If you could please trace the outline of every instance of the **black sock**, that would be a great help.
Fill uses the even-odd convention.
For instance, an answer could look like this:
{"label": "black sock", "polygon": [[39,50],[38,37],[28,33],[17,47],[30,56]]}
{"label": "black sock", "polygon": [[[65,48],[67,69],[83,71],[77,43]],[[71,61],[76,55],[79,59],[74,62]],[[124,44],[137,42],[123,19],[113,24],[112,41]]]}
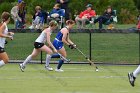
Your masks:
{"label": "black sock", "polygon": [[63,60],[59,60],[59,62],[57,68],[58,69],[60,69],[64,62]]}

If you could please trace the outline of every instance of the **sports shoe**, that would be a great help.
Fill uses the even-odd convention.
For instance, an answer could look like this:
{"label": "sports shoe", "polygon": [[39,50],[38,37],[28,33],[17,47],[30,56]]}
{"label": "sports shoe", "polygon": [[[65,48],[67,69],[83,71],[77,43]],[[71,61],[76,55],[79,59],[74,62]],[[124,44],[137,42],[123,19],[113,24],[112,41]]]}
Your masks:
{"label": "sports shoe", "polygon": [[56,72],[64,72],[64,70],[60,69],[55,69]]}
{"label": "sports shoe", "polygon": [[128,73],[129,83],[130,81],[131,86],[135,87],[133,86],[135,86],[134,82],[135,84],[135,79],[136,79],[133,75],[133,73]]}
{"label": "sports shoe", "polygon": [[19,64],[21,71],[24,72],[25,66],[23,64]]}
{"label": "sports shoe", "polygon": [[45,69],[49,71],[54,71],[52,70],[54,69],[49,66],[45,66]]}

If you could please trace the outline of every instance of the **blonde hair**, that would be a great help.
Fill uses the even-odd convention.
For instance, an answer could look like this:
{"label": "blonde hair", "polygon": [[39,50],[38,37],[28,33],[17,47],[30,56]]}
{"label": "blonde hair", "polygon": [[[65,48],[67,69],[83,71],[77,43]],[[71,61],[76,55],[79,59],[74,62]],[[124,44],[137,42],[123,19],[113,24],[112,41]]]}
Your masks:
{"label": "blonde hair", "polygon": [[49,22],[49,26],[51,27],[56,26],[58,26],[58,23],[54,20],[53,20]]}
{"label": "blonde hair", "polygon": [[2,22],[3,22],[7,21],[10,17],[10,13],[8,12],[3,12],[1,16],[1,18]]}
{"label": "blonde hair", "polygon": [[53,6],[55,7],[55,6],[60,8],[60,4],[58,3]]}
{"label": "blonde hair", "polygon": [[41,10],[41,7],[40,6],[36,6],[35,8],[36,12],[37,10]]}
{"label": "blonde hair", "polygon": [[43,30],[49,27],[50,26],[51,27],[58,26],[58,23],[54,20],[53,20],[49,22],[49,25],[44,25],[43,29],[41,30]]}

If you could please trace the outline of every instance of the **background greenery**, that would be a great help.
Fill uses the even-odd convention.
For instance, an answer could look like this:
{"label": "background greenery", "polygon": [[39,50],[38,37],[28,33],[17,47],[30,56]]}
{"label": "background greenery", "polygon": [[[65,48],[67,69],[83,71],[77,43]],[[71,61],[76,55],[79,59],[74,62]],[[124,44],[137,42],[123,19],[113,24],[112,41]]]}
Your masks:
{"label": "background greenery", "polygon": [[[116,33],[93,33],[92,36],[92,58],[95,61],[93,62],[114,63],[139,63],[139,35],[135,33],[126,34]],[[24,60],[32,51],[34,47],[33,44],[36,38],[38,37],[39,33],[16,33],[13,41],[9,41],[9,42],[6,46],[6,48],[5,48],[10,58],[10,59],[19,60]],[[88,57],[89,53],[89,34],[87,33],[71,33],[70,37],[80,50],[81,49]],[[85,58],[78,52],[74,49],[72,50],[67,47],[69,46],[65,46],[65,47],[67,51],[68,58],[69,58],[73,61],[83,62],[84,61],[86,62]],[[53,33],[51,39],[52,37],[52,42],[57,34]],[[46,55],[47,54],[43,53],[43,61],[45,61]],[[36,59],[39,60],[40,60],[40,54]],[[58,59],[54,59],[55,61]]]}
{"label": "background greenery", "polygon": [[[70,0],[70,1],[69,5],[71,18],[74,18],[74,15],[77,14],[85,9],[85,6],[89,3],[93,4],[93,7],[96,11],[98,15],[101,15],[104,11],[108,5],[109,5],[113,6],[114,7],[112,8],[117,10],[117,14],[119,22],[120,23],[135,23],[136,21],[136,16],[137,16],[139,11],[137,10],[140,10],[140,5],[139,0]],[[31,21],[31,13],[32,15],[34,11],[34,7],[37,5],[41,5],[44,10],[49,11],[51,10],[53,6],[56,2],[55,1],[57,0],[24,0],[27,4],[27,21]],[[10,11],[12,7],[16,4],[17,0],[0,0],[0,14],[4,11]]]}

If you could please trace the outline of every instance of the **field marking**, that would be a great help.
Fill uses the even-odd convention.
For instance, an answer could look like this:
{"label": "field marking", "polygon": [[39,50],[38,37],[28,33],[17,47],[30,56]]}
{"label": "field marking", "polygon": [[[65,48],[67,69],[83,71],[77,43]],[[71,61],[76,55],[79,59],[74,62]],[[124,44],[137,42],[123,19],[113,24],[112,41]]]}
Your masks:
{"label": "field marking", "polygon": [[[130,93],[128,90],[124,91],[126,90],[122,91],[117,91],[120,93]],[[140,93],[140,91],[135,91],[135,93]]]}
{"label": "field marking", "polygon": [[[99,72],[96,72],[94,68],[64,68],[64,71],[67,72],[91,72],[98,73],[103,72],[107,72],[114,73],[112,72],[117,73],[115,72],[119,73],[123,72],[127,73],[130,72],[126,69],[119,69],[115,68],[117,69],[105,68],[99,68]],[[33,68],[29,70],[31,71],[44,71],[45,73],[46,69],[42,68],[35,68],[29,67],[29,68]],[[10,71],[17,71],[17,69],[10,69]],[[2,71],[4,71],[8,69],[9,68],[3,68]],[[26,67],[27,73],[29,71],[28,68],[27,69]],[[20,71],[20,70],[18,67],[19,71]],[[34,70],[34,69],[35,69],[36,70]],[[26,72],[26,71],[25,70],[25,72]],[[54,71],[53,70],[53,72],[54,72]]]}
{"label": "field marking", "polygon": [[[78,76],[69,77],[67,76],[68,77],[64,76],[61,77],[55,76],[55,78],[60,79],[83,79],[96,78],[102,78],[106,79],[115,78],[127,78],[127,76],[80,76],[82,77]],[[0,77],[0,80],[20,80],[23,79],[21,80],[26,79],[30,79],[28,80],[33,79],[37,79],[35,78],[43,79],[50,78],[51,80],[51,77],[49,76],[35,76],[31,78],[24,77],[20,78],[16,77],[4,78],[6,77]]]}
{"label": "field marking", "polygon": [[117,91],[120,93],[129,93],[129,91]]}
{"label": "field marking", "polygon": [[82,92],[78,91],[80,92],[76,91],[71,91],[73,92],[60,92],[63,93],[94,93],[92,92]]}

